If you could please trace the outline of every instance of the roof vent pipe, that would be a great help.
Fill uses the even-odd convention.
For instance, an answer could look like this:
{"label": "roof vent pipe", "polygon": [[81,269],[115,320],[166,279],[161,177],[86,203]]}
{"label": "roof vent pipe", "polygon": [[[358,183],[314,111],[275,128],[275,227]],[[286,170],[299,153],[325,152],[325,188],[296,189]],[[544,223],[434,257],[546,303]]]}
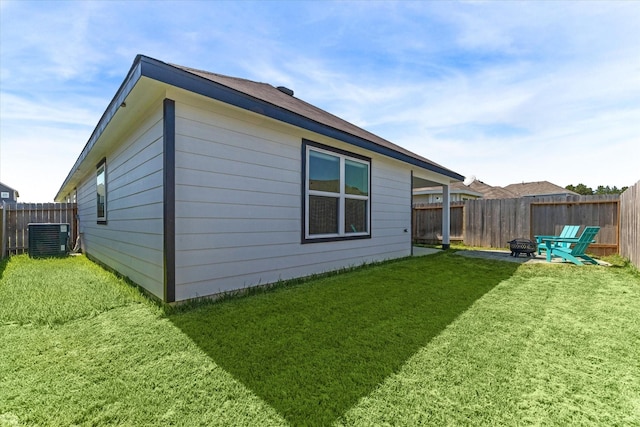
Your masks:
{"label": "roof vent pipe", "polygon": [[282,86],[278,86],[277,89],[282,92],[290,96],[292,96],[294,95],[294,91],[286,87]]}

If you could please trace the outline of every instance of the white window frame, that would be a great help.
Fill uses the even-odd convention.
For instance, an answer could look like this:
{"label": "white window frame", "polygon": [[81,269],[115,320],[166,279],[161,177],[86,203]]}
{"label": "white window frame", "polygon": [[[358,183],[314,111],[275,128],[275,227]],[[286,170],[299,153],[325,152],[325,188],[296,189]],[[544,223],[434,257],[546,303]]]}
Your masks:
{"label": "white window frame", "polygon": [[[303,220],[304,226],[303,243],[370,238],[371,234],[371,159],[363,156],[308,141],[305,141],[304,160],[305,164],[304,171],[304,209]],[[340,163],[339,170],[339,192],[335,193],[309,189],[310,155],[312,151],[337,157]],[[309,234],[310,196],[318,196],[338,198],[338,232],[327,234]],[[367,196],[345,193],[345,160],[367,165]],[[361,200],[366,200],[366,232],[349,232],[345,229],[346,199]]]}

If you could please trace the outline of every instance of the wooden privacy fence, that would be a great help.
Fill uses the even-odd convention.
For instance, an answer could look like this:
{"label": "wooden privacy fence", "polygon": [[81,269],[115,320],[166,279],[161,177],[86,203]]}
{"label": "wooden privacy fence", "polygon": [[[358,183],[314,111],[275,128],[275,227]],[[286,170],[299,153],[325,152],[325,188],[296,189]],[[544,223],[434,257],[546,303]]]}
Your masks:
{"label": "wooden privacy fence", "polygon": [[28,250],[28,223],[69,223],[71,232],[70,241],[72,247],[78,234],[77,219],[76,221],[77,208],[75,203],[18,203],[16,204],[5,204],[1,206],[0,243],[0,258],[10,255],[26,253]]}
{"label": "wooden privacy fence", "polygon": [[[603,196],[581,196],[535,197],[504,199],[485,199],[467,200],[462,203],[462,214],[454,214],[459,207],[452,203],[451,222],[451,231],[452,239],[460,229],[462,239],[466,245],[483,247],[504,248],[509,240],[519,237],[533,239],[535,235],[558,235],[564,226],[570,224],[586,226],[591,225],[600,226],[601,230],[596,237],[596,242],[589,247],[589,251],[597,255],[606,255],[619,252],[620,218],[619,195],[605,195]],[[414,208],[413,237],[416,242],[439,243],[432,238],[442,234],[441,204],[433,204]]]}
{"label": "wooden privacy fence", "polygon": [[[442,203],[436,204],[424,204],[413,209],[413,238],[416,243],[437,244],[442,240]],[[464,209],[463,202],[451,202],[450,219],[451,228],[450,231],[450,241],[462,241],[464,233],[464,224],[463,217]],[[436,223],[441,227],[435,227]]]}
{"label": "wooden privacy fence", "polygon": [[627,189],[620,197],[620,255],[629,259],[636,268],[640,269],[640,180],[635,185]]}

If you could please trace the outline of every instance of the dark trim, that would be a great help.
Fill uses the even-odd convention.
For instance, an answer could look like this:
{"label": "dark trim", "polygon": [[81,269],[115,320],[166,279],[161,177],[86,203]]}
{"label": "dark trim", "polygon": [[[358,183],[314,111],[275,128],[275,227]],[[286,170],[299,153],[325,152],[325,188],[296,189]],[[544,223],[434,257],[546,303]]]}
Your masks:
{"label": "dark trim", "polygon": [[135,59],[141,63],[141,75],[183,89],[280,121],[374,152],[444,175],[457,180],[463,180],[464,176],[439,166],[348,133],[318,122],[278,106],[256,98],[205,78],[149,57],[139,56]]}
{"label": "dark trim", "polygon": [[175,114],[175,101],[168,99],[164,99],[163,104],[163,221],[164,240],[163,249],[164,281],[164,301],[168,303],[175,301],[175,264],[175,190],[175,127],[176,123]]}
{"label": "dark trim", "polygon": [[306,153],[306,146],[310,146],[329,151],[336,153],[341,155],[350,157],[369,162],[371,162],[371,158],[363,155],[358,154],[331,146],[319,143],[303,138],[303,147]]}
{"label": "dark trim", "polygon": [[137,55],[132,66],[127,74],[126,78],[122,83],[98,122],[90,137],[59,190],[55,198],[57,199],[71,180],[73,176],[96,143],[114,116],[133,88],[141,77],[141,69],[140,62],[143,56]]}
{"label": "dark trim", "polygon": [[307,140],[303,139],[301,146],[301,191],[300,195],[301,201],[301,243],[304,244],[306,240],[306,173],[307,167],[306,154]]}
{"label": "dark trim", "polygon": [[343,237],[339,236],[322,238],[311,238],[307,239],[305,237],[301,243],[304,244],[322,243],[329,242],[337,242],[341,241],[354,240],[371,239],[371,234],[367,235],[363,235],[353,236],[346,235]]}
{"label": "dark trim", "polygon": [[[96,165],[96,170],[98,170],[102,167],[104,167],[104,190],[105,194],[104,209],[104,219],[100,219],[97,217],[96,223],[99,225],[108,225],[108,211],[107,213],[108,205],[108,179],[107,164],[106,157],[103,157]],[[97,171],[95,177],[97,180]],[[96,213],[97,216],[97,210]]]}
{"label": "dark trim", "polygon": [[141,77],[145,77],[247,110],[322,135],[425,169],[441,174],[458,181],[464,180],[464,176],[440,166],[424,160],[379,144],[318,122],[278,106],[251,96],[169,64],[143,55],[137,55],[126,77],[108,106],[57,194],[56,198],[60,195],[106,128],[111,120]]}
{"label": "dark trim", "polygon": [[[301,160],[302,164],[301,171],[301,204],[302,208],[301,225],[301,244],[332,242],[351,240],[371,239],[373,235],[372,225],[373,221],[371,217],[373,212],[372,201],[372,171],[373,163],[371,158],[344,150],[305,139],[302,140]],[[369,230],[367,235],[354,235],[346,234],[343,236],[336,236],[320,238],[306,238],[306,181],[307,159],[306,154],[308,146],[314,147],[335,153],[341,155],[368,162],[369,184],[368,206],[369,220],[368,226]]]}
{"label": "dark trim", "polygon": [[96,165],[96,169],[100,168],[102,165],[106,164],[106,157],[103,157]]}

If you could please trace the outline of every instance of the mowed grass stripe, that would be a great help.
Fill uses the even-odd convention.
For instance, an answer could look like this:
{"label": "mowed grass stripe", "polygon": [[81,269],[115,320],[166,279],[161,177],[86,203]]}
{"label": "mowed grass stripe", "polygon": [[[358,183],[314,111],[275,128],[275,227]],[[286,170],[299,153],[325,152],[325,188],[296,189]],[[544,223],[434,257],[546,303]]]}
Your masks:
{"label": "mowed grass stripe", "polygon": [[360,399],[375,389],[381,381],[398,370],[408,359],[487,292],[514,273],[518,264],[473,260],[442,253],[433,256],[395,261],[313,281],[294,287],[287,287],[252,297],[226,301],[169,317],[174,323],[216,362],[272,406],[294,425],[329,425]]}
{"label": "mowed grass stripe", "polygon": [[135,288],[83,257],[36,259],[23,255],[13,257],[9,260],[3,260],[0,267],[0,325],[4,323],[31,324],[60,324],[75,319],[98,314],[113,308],[145,300]]}
{"label": "mowed grass stripe", "polygon": [[[640,425],[640,326],[640,276],[629,268],[579,267],[560,265],[528,266],[462,258],[448,252],[435,256],[397,261],[240,298],[165,313],[144,299],[136,290],[82,258],[50,261],[81,277],[95,267],[106,275],[94,286],[67,288],[59,282],[60,295],[26,300],[13,288],[25,286],[24,274],[41,261],[15,257],[0,272],[0,296],[0,312],[4,313],[0,327],[0,425],[417,425]],[[83,307],[74,303],[54,310],[46,306],[64,300],[65,288],[68,296],[92,301],[91,291],[103,296]],[[31,310],[40,310],[45,314],[27,315]],[[19,306],[10,311],[5,303]]]}
{"label": "mowed grass stripe", "polygon": [[619,268],[535,265],[521,267],[514,276],[495,288],[407,362],[397,374],[390,377],[374,392],[364,398],[341,418],[339,425],[575,425],[591,426],[612,425],[640,425],[640,315],[640,278],[632,270]]}

